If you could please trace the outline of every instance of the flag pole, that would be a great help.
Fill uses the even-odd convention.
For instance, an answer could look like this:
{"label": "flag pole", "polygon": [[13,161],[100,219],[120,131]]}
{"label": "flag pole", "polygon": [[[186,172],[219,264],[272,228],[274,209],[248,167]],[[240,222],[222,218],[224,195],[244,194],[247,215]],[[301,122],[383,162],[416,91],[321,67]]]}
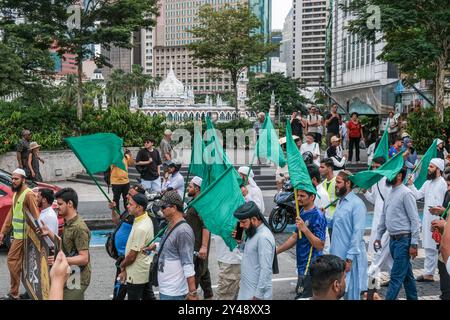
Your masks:
{"label": "flag pole", "polygon": [[[412,178],[414,174],[418,169],[421,166],[423,158],[425,157],[423,155],[422,157],[417,165],[414,169],[410,174],[406,182],[406,183]],[[436,139],[434,139],[432,144],[433,144]],[[427,151],[428,153],[428,150]]]}
{"label": "flag pole", "polygon": [[[297,218],[300,218],[300,211],[299,207],[298,198],[297,189],[294,189],[294,193],[296,208],[296,212]],[[299,239],[303,238],[302,237],[302,233],[300,229],[299,228],[298,233]]]}
{"label": "flag pole", "polygon": [[[97,180],[87,168],[85,167],[86,170],[88,174],[106,198],[110,203],[112,202],[108,195],[105,192],[99,184]],[[120,211],[116,208],[118,207],[114,207],[114,211],[118,214],[120,215]]]}

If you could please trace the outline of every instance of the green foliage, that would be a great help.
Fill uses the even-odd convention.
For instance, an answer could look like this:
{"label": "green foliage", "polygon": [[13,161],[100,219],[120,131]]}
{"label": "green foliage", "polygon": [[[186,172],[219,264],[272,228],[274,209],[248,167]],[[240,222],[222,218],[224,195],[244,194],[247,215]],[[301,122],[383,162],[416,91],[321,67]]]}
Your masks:
{"label": "green foliage", "polygon": [[[187,31],[198,39],[187,46],[193,52],[192,57],[197,59],[196,64],[202,67],[217,69],[221,71],[229,73],[235,90],[239,75],[245,70],[264,61],[270,53],[280,46],[279,45],[265,42],[264,35],[253,31],[260,27],[261,23],[257,17],[250,10],[248,4],[242,5],[240,4],[233,6],[227,4],[217,10],[212,5],[205,5],[201,7],[198,15],[197,26]],[[237,100],[237,92],[235,96]]]}
{"label": "green foliage", "polygon": [[270,105],[272,92],[274,92],[276,105],[275,110],[276,115],[278,115],[278,106],[281,106],[281,113],[285,115],[290,115],[292,112],[301,110],[305,115],[307,111],[304,105],[308,100],[300,94],[299,90],[305,85],[298,79],[289,78],[280,73],[274,73],[272,74],[267,74],[263,77],[257,78],[254,77],[250,78],[249,87],[249,104],[252,111],[259,112],[268,112]]}
{"label": "green foliage", "polygon": [[419,154],[424,154],[436,137],[445,140],[442,130],[443,128],[447,128],[445,123],[450,124],[450,109],[446,109],[445,114],[444,123],[440,122],[438,113],[433,108],[424,108],[417,112],[412,112],[408,115],[407,122],[407,126],[406,130],[412,138],[414,146]]}
{"label": "green foliage", "polygon": [[0,116],[0,154],[14,150],[21,137],[22,129],[30,129],[33,134],[33,140],[41,144],[43,150],[53,150],[67,148],[62,139],[66,137],[90,134],[101,132],[112,132],[123,138],[125,146],[141,146],[146,137],[154,137],[158,140],[162,139],[164,127],[162,117],[150,117],[140,112],[133,113],[125,106],[112,107],[104,111],[85,106],[85,118],[81,122],[77,119],[75,106],[69,107],[59,104],[53,104],[44,108],[38,105],[32,106],[25,106],[19,103],[4,103],[0,104],[1,111]]}
{"label": "green foliage", "polygon": [[[443,116],[444,92],[444,80],[445,68],[450,62],[450,23],[450,4],[448,0],[398,0],[394,1],[388,0],[352,0],[349,9],[356,18],[349,23],[349,30],[353,33],[359,34],[366,39],[377,42],[384,41],[386,44],[378,58],[382,60],[397,64],[401,73],[412,79],[426,79],[433,80],[436,91],[436,103],[441,120]],[[379,20],[381,29],[370,28],[368,23],[373,21],[373,10],[368,10],[368,6],[374,6],[380,10]],[[344,3],[339,6],[344,9]]]}

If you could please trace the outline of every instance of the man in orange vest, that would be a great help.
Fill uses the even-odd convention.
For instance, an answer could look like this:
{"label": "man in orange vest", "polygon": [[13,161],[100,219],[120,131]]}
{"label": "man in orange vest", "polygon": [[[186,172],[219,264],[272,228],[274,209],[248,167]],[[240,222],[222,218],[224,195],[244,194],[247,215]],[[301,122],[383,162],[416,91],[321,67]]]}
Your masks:
{"label": "man in orange vest", "polygon": [[22,269],[22,263],[24,251],[24,243],[26,228],[25,212],[29,212],[33,215],[35,219],[38,219],[39,213],[36,196],[26,183],[26,172],[22,169],[16,169],[12,174],[12,184],[11,188],[14,193],[13,198],[13,203],[0,232],[0,245],[2,245],[6,234],[12,229],[12,238],[10,247],[7,258],[7,263],[10,274],[11,282],[10,292],[2,300],[15,300],[19,299],[19,288]]}

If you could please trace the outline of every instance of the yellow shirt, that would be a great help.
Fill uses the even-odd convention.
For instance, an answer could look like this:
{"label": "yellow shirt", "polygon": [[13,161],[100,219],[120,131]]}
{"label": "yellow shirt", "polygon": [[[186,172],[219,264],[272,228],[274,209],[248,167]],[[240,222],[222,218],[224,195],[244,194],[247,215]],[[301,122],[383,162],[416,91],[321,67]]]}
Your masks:
{"label": "yellow shirt", "polygon": [[[111,174],[110,179],[111,185],[120,185],[129,183],[128,171],[125,171],[114,165],[112,165],[111,168]],[[127,170],[128,170],[128,166],[132,164],[133,160],[129,155],[125,155],[123,162]]]}
{"label": "yellow shirt", "polygon": [[125,255],[128,255],[131,250],[138,252],[136,260],[130,265],[126,267],[126,271],[127,275],[126,279],[127,283],[134,284],[143,284],[149,282],[149,271],[152,257],[142,253],[141,249],[152,240],[154,236],[153,231],[153,225],[151,220],[147,213],[145,213],[139,217],[135,218],[126,246]]}

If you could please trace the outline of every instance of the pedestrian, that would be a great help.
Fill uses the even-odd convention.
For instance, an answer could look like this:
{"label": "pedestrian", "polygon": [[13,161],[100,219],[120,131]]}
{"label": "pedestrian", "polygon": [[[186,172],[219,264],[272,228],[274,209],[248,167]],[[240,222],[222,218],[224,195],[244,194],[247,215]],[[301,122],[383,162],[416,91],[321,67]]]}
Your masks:
{"label": "pedestrian", "polygon": [[[450,224],[447,223],[444,225],[444,229],[441,241],[441,250],[443,263],[446,265],[446,270],[448,275],[450,275]],[[448,220],[448,215],[447,218]]]}
{"label": "pedestrian", "polygon": [[303,139],[303,133],[307,126],[307,122],[302,118],[302,115],[300,111],[294,111],[291,116],[291,122],[292,134],[300,138],[301,142]]}
{"label": "pedestrian", "polygon": [[[238,300],[268,300],[272,299],[272,276],[276,258],[275,255],[276,246],[274,237],[271,232],[265,219],[255,202],[249,201],[236,209],[234,215],[239,221],[240,227],[244,229],[247,238],[245,242],[240,244],[243,251],[241,266],[241,279]],[[234,230],[233,237],[236,235]]]}
{"label": "pedestrian", "polygon": [[[194,247],[194,253],[198,253],[194,257],[195,278],[196,282],[196,289],[200,285],[203,291],[204,300],[212,299],[213,295],[213,290],[212,290],[210,273],[208,267],[208,261],[210,246],[211,234],[204,224],[202,219],[194,207],[191,207],[187,210],[185,218],[187,222],[191,227],[194,233],[195,240]],[[200,195],[202,180],[200,177],[195,176],[188,185],[188,196],[194,200],[196,198]]]}
{"label": "pedestrian", "polygon": [[399,125],[397,117],[394,116],[394,112],[390,111],[388,115],[388,135],[389,145],[393,145],[398,137]]}
{"label": "pedestrian", "polygon": [[[198,297],[195,280],[195,270],[193,261],[195,240],[194,234],[192,229],[183,217],[183,203],[181,197],[175,190],[165,192],[161,200],[161,206],[164,217],[168,222],[168,227],[161,239],[158,249],[158,274],[159,292],[160,300],[198,300]],[[155,243],[145,250],[153,250],[157,247]]]}
{"label": "pedestrian", "polygon": [[356,157],[356,163],[360,163],[360,140],[364,141],[364,137],[362,128],[363,127],[358,117],[359,116],[357,112],[353,112],[350,119],[347,123],[348,134],[349,140],[349,161],[353,163],[353,149],[355,149]]}
{"label": "pedestrian", "polygon": [[31,131],[26,129],[22,131],[22,138],[19,142],[16,148],[16,155],[18,163],[18,168],[23,169],[27,174],[28,168],[28,156],[30,151],[29,148],[30,143],[31,139]]}
{"label": "pedestrian", "polygon": [[[262,128],[263,124],[265,120],[265,113],[263,112],[259,112],[258,115],[257,119],[254,124],[253,128],[255,133],[255,145],[259,138],[260,132],[260,131]],[[260,159],[261,158],[257,157],[258,164],[261,164]]]}
{"label": "pedestrian", "polygon": [[393,157],[400,152],[401,152],[403,145],[403,139],[399,137],[397,137],[393,145],[390,147],[388,156],[391,158]]}
{"label": "pedestrian", "polygon": [[[415,169],[419,161],[418,159],[417,152],[413,146],[412,141],[409,137],[405,137],[403,141],[403,148],[407,150],[407,155],[405,161],[405,165],[407,169],[407,177],[409,177]],[[407,182],[406,180],[405,183]]]}
{"label": "pedestrian", "polygon": [[[90,283],[91,275],[91,269],[89,249],[89,244],[91,236],[90,231],[83,219],[79,215],[77,211],[78,203],[78,194],[71,188],[63,188],[56,193],[55,197],[57,201],[58,209],[59,214],[64,218],[65,223],[62,236],[62,249],[64,253],[68,258],[68,262],[72,270],[71,276],[80,277],[80,282],[73,283],[69,280],[64,287],[64,300],[84,300],[84,294]],[[46,225],[41,226],[41,235],[47,235],[55,241],[57,241],[53,232],[52,233]],[[49,256],[48,261],[49,265],[53,265],[55,258],[54,256]]]}
{"label": "pedestrian", "polygon": [[323,159],[319,168],[319,172],[323,180],[322,185],[326,192],[327,193],[330,204],[327,210],[325,210],[325,217],[327,221],[327,228],[328,232],[326,237],[324,251],[323,249],[324,254],[328,254],[329,250],[332,231],[332,227],[331,223],[336,207],[336,198],[337,200],[336,191],[336,177],[333,170],[334,166],[332,159]]}
{"label": "pedestrian", "polygon": [[152,138],[148,138],[143,142],[145,143],[144,148],[140,149],[136,157],[136,168],[140,174],[141,179],[141,183],[144,187],[144,188],[153,192],[161,192],[161,186],[160,167],[162,163],[160,155],[158,151],[154,147],[155,140]]}
{"label": "pedestrian", "polygon": [[238,294],[241,276],[241,266],[242,254],[237,247],[232,250],[227,246],[221,236],[216,235],[214,238],[214,242],[216,250],[216,256],[218,263],[218,278],[216,294],[216,300],[235,300]]}
{"label": "pedestrian", "polygon": [[365,223],[367,209],[363,201],[352,191],[353,185],[349,178],[352,174],[347,171],[340,171],[336,178],[336,194],[340,199],[332,220],[332,230],[330,253],[346,260],[347,284],[347,291],[345,295],[345,300],[360,300],[361,291],[366,291],[368,286],[367,267],[368,266],[364,239]]}
{"label": "pedestrian", "polygon": [[437,153],[436,157],[441,159],[446,160],[446,158],[448,154],[447,149],[446,151],[444,147],[444,143],[441,139],[437,139]]}
{"label": "pedestrian", "polygon": [[140,192],[129,198],[127,206],[128,211],[134,218],[133,225],[126,244],[125,257],[120,264],[121,273],[119,275],[120,280],[124,285],[126,282],[126,288],[128,296],[128,300],[152,300],[153,294],[149,280],[149,274],[151,261],[150,257],[141,250],[152,240],[154,236],[153,232],[154,228],[151,220],[146,211],[148,203],[147,198]]}
{"label": "pedestrian", "polygon": [[336,103],[333,103],[331,107],[331,112],[327,115],[325,119],[325,123],[327,131],[326,139],[328,148],[331,144],[331,137],[335,136],[340,137],[340,132],[339,128],[342,123],[342,121],[341,116],[337,113],[337,109],[338,107]]}
{"label": "pedestrian", "polygon": [[[443,236],[442,236],[439,247],[438,269],[439,273],[440,285],[441,292],[440,299],[443,300],[450,300],[450,275],[446,269],[445,261],[443,258],[442,247],[444,243]],[[448,213],[445,217],[445,219],[441,217],[445,211],[450,202],[450,179],[446,179],[447,185],[447,191],[442,206],[437,206],[430,208],[430,213],[440,217],[432,222],[432,231],[438,230],[441,235],[443,235],[444,229],[448,221]]]}
{"label": "pedestrian", "polygon": [[314,139],[314,142],[320,144],[321,140],[321,132],[319,132],[320,128],[322,124],[323,120],[322,116],[318,113],[315,106],[311,106],[309,115],[307,117],[307,127],[308,133],[311,133]]}
{"label": "pedestrian", "polygon": [[414,186],[412,178],[408,180],[408,184],[417,200],[424,198],[424,205],[422,225],[423,239],[422,245],[425,251],[424,270],[423,274],[416,279],[419,282],[434,282],[434,276],[438,260],[438,251],[435,242],[432,237],[431,226],[432,221],[439,218],[431,214],[430,207],[439,206],[443,203],[447,189],[447,184],[442,176],[442,172],[444,169],[444,160],[438,158],[434,158],[429,162],[427,180],[419,190]]}
{"label": "pedestrian", "polygon": [[377,229],[377,236],[374,245],[376,250],[382,249],[381,239],[387,230],[390,236],[389,248],[393,261],[393,265],[391,271],[389,284],[385,298],[387,300],[395,300],[403,284],[407,300],[417,300],[417,291],[410,258],[414,259],[417,255],[417,249],[419,238],[419,219],[416,201],[413,192],[404,185],[403,181],[406,175],[406,169],[403,167],[393,180],[387,180],[387,184],[392,187],[390,194],[385,200],[384,206]]}
{"label": "pedestrian", "polygon": [[37,204],[40,210],[41,210],[39,218],[39,222],[48,226],[48,227],[54,234],[58,235],[58,217],[56,213],[52,207],[54,200],[54,194],[53,190],[46,188],[40,188],[37,193]]}
{"label": "pedestrian", "polygon": [[[379,275],[381,267],[386,267],[389,273],[390,273],[393,264],[393,260],[389,250],[389,241],[390,237],[388,232],[384,233],[381,238],[381,250],[374,250],[374,242],[377,237],[377,230],[383,210],[385,201],[391,195],[389,195],[392,188],[386,184],[386,178],[384,177],[373,186],[372,186],[370,190],[363,190],[365,198],[374,206],[373,217],[370,236],[368,246],[368,254],[372,262],[368,270],[368,274],[369,278],[374,278],[379,281]],[[377,169],[387,161],[382,157],[378,157],[372,160],[372,171]]]}
{"label": "pedestrian", "polygon": [[316,258],[312,263],[310,269],[313,297],[309,300],[340,300],[345,295],[346,289],[346,264],[344,260],[334,255],[323,255]]}
{"label": "pedestrian", "polygon": [[21,278],[23,258],[24,258],[24,241],[25,235],[24,233],[26,220],[25,213],[31,213],[34,219],[38,219],[40,215],[37,203],[36,196],[28,186],[26,182],[26,172],[22,169],[18,168],[12,172],[12,182],[11,189],[14,193],[11,207],[6,217],[0,232],[0,247],[4,243],[6,235],[12,230],[11,238],[11,242],[7,257],[7,264],[10,275],[10,290],[8,294],[1,299],[4,300],[19,300],[19,289]]}
{"label": "pedestrian", "polygon": [[167,179],[164,179],[162,190],[164,192],[168,191],[173,190],[177,191],[179,195],[180,195],[182,199],[184,196],[184,179],[180,172],[179,172],[181,165],[173,162],[169,161],[165,163],[168,169],[168,175]]}
{"label": "pedestrian", "polygon": [[[134,216],[128,212],[128,207],[120,214],[117,211],[116,203],[113,201],[108,205],[111,210],[111,217],[115,227],[113,241],[114,248],[117,252],[117,258],[115,262],[116,272],[114,279],[113,300],[124,300],[127,294],[127,284],[121,282],[119,276],[121,272],[120,264],[121,264],[125,257],[126,247],[132,228],[134,221]],[[130,187],[127,196],[127,204],[129,199],[139,193],[140,194],[145,195],[145,189],[140,185],[134,185]],[[154,236],[158,231],[158,222],[156,217],[151,212],[147,212],[152,222]],[[151,285],[146,290],[146,300],[156,300]]]}
{"label": "pedestrian", "polygon": [[38,182],[42,182],[43,180],[40,172],[40,168],[39,161],[44,162],[39,156],[39,151],[41,146],[36,142],[31,142],[29,146],[29,152],[27,161],[28,177],[30,179],[33,181]]}
{"label": "pedestrian", "polygon": [[307,168],[311,181],[317,192],[317,196],[315,196],[314,205],[326,216],[325,212],[329,209],[324,209],[326,206],[327,208],[330,203],[330,199],[327,192],[321,183],[322,181],[319,168],[314,164],[308,164]]}
{"label": "pedestrian", "polygon": [[315,165],[320,166],[320,155],[321,155],[319,143],[315,142],[315,138],[314,140],[315,135],[313,133],[309,132],[306,135],[306,142],[302,144],[300,148],[300,152],[302,155],[310,151],[313,157],[313,161]]}
{"label": "pedestrian", "polygon": [[[312,297],[312,291],[310,271],[311,263],[318,257],[322,255],[322,251],[324,247],[326,234],[326,220],[324,215],[315,204],[316,195],[301,189],[297,190],[298,199],[298,203],[301,208],[300,215],[296,220],[296,230],[283,244],[277,247],[276,252],[277,255],[291,248],[296,245],[297,269],[298,279],[296,289],[296,295],[295,299]],[[301,232],[302,237],[299,239],[299,232]]]}
{"label": "pedestrian", "polygon": [[346,159],[344,151],[341,145],[341,140],[338,136],[334,136],[330,138],[331,144],[329,148],[327,148],[326,153],[326,158],[329,159],[333,162],[333,170],[336,171],[344,170],[347,159]]}
{"label": "pedestrian", "polygon": [[251,201],[255,202],[261,212],[264,213],[265,211],[264,198],[261,189],[257,185],[253,178],[254,176],[253,170],[246,166],[242,166],[237,170],[240,175],[248,192],[249,193],[245,196],[246,202]]}
{"label": "pedestrian", "polygon": [[173,132],[169,129],[164,130],[164,136],[160,144],[160,149],[163,161],[168,161],[173,159],[173,148],[171,144]]}
{"label": "pedestrian", "polygon": [[133,165],[134,161],[132,157],[131,151],[127,149],[124,153],[123,163],[126,169],[126,171],[112,164],[110,170],[110,182],[112,186],[113,196],[113,200],[117,206],[117,210],[120,211],[120,199],[122,196],[124,209],[125,211],[127,207],[127,198],[128,192],[130,188],[130,184],[128,170],[129,166]]}

